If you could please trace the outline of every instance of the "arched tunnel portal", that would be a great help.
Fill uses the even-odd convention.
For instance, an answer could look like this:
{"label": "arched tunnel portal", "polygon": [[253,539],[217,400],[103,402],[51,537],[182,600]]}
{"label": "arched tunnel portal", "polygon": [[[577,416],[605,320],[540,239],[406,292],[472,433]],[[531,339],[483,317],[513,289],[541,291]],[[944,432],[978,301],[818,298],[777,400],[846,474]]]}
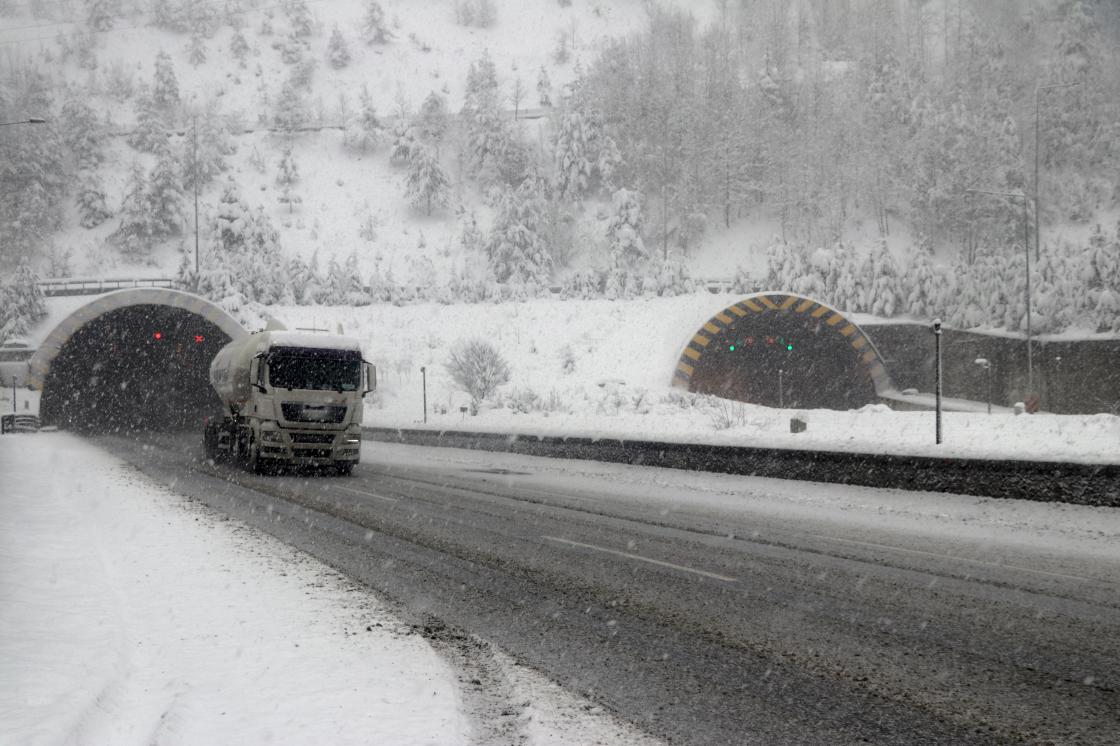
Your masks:
{"label": "arched tunnel portal", "polygon": [[44,423],[85,432],[116,432],[152,429],[167,430],[198,426],[203,416],[220,411],[219,401],[209,384],[209,365],[217,351],[233,338],[248,333],[222,309],[197,296],[167,289],[136,289],[107,294],[78,309],[53,330],[31,361],[32,382],[41,385],[40,417]]}
{"label": "arched tunnel portal", "polygon": [[697,330],[684,349],[674,373],[673,384],[691,391],[768,406],[807,408],[853,409],[878,400],[878,394],[893,387],[873,342],[848,317],[812,299],[795,294],[770,292],[751,295],[717,313]]}

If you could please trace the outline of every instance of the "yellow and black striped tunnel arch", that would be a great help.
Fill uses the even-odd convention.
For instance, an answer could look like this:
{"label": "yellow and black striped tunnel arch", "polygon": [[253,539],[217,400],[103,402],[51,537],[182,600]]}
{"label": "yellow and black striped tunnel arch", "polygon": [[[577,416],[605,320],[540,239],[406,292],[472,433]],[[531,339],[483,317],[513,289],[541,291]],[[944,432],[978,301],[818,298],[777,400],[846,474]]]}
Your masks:
{"label": "yellow and black striped tunnel arch", "polygon": [[878,400],[878,395],[892,388],[890,377],[872,340],[853,322],[843,314],[811,298],[783,292],[766,292],[750,295],[718,312],[699,328],[687,343],[674,370],[673,385],[691,391],[770,406],[843,409],[856,408]]}

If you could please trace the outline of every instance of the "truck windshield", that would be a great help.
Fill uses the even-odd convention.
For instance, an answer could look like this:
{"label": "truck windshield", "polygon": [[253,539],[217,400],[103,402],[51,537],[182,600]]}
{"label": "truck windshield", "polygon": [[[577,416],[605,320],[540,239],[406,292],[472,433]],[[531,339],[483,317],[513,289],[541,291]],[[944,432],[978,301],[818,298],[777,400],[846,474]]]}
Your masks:
{"label": "truck windshield", "polygon": [[273,387],[288,389],[346,391],[356,391],[361,386],[361,359],[322,354],[318,351],[309,351],[305,354],[275,354],[269,357],[269,380]]}

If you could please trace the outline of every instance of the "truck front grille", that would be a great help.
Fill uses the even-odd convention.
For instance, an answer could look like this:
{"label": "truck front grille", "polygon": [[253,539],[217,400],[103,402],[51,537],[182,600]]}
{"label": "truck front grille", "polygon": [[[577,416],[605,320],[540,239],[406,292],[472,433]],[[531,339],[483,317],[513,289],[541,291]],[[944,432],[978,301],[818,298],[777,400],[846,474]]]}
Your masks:
{"label": "truck front grille", "polygon": [[296,402],[283,402],[281,406],[283,417],[289,421],[302,422],[341,423],[345,418],[347,409],[346,405],[337,405],[331,404],[319,405]]}
{"label": "truck front grille", "polygon": [[290,438],[293,444],[329,444],[333,443],[335,437],[335,433],[290,433]]}
{"label": "truck front grille", "polygon": [[328,459],[332,458],[332,449],[328,448],[302,448],[300,449],[295,449],[293,453],[296,458],[309,458]]}

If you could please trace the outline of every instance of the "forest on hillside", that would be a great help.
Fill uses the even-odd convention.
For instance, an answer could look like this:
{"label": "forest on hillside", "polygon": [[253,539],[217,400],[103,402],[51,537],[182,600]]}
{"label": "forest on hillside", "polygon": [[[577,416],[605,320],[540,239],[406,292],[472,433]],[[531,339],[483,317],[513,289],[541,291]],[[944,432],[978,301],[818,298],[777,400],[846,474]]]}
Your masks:
{"label": "forest on hillside", "polygon": [[[778,223],[765,277],[739,276],[738,290],[783,289],[809,293],[842,309],[885,315],[941,316],[959,326],[1025,326],[1025,244],[1034,240],[1036,186],[1041,224],[1091,223],[1120,205],[1120,6],[1107,0],[802,0],[718,0],[719,19],[703,28],[687,13],[649,3],[643,31],[609,42],[593,60],[578,61],[573,83],[555,91],[543,66],[533,91],[501,79],[488,54],[470,62],[460,109],[433,90],[418,108],[379,115],[364,88],[338,104],[342,159],[379,153],[405,173],[402,197],[420,216],[442,211],[458,216],[460,258],[445,277],[419,257],[407,278],[379,269],[362,277],[356,257],[306,260],[286,253],[283,234],[269,217],[277,202],[293,213],[303,202],[295,148],[305,126],[325,123],[311,103],[317,77],[351,64],[347,43],[396,44],[380,2],[366,0],[356,39],[317,28],[307,0],[285,0],[262,16],[260,0],[230,0],[221,9],[206,3],[131,0],[155,28],[187,40],[188,64],[204,64],[214,35],[230,34],[230,68],[243,69],[252,52],[267,45],[284,61],[286,77],[264,82],[255,122],[234,119],[215,98],[194,109],[180,99],[174,59],[161,51],[147,80],[116,65],[98,65],[98,51],[128,0],[74,0],[67,4],[84,23],[24,64],[10,65],[0,85],[0,112],[10,118],[49,115],[45,125],[0,129],[0,266],[8,270],[27,257],[45,274],[66,274],[70,250],[53,240],[69,214],[88,229],[110,224],[104,249],[141,261],[160,243],[180,241],[188,229],[187,194],[204,187],[201,273],[185,255],[178,274],[185,285],[232,308],[247,302],[345,303],[506,300],[535,295],[559,284],[568,297],[613,297],[691,292],[690,257],[713,229],[769,219]],[[1120,330],[1120,226],[1094,229],[1085,246],[1045,242],[1031,258],[1036,330]],[[250,153],[250,166],[279,162],[270,209],[248,201],[226,171],[237,146],[232,133],[249,124],[271,129],[276,153]],[[113,112],[127,109],[123,138],[138,156],[119,196],[106,189],[106,143],[122,129]],[[540,149],[509,112],[537,103],[549,112],[547,148]],[[862,221],[874,224],[881,241],[855,246],[845,234]],[[892,256],[886,242],[901,226],[914,244],[904,256]],[[58,66],[75,65],[88,72],[87,85],[66,85]],[[0,315],[0,331],[23,317],[10,299]],[[465,181],[485,205],[458,201]],[[12,284],[4,298],[30,298]],[[0,16],[13,12],[13,4],[0,1]],[[1033,144],[1037,96],[1039,143]]]}

